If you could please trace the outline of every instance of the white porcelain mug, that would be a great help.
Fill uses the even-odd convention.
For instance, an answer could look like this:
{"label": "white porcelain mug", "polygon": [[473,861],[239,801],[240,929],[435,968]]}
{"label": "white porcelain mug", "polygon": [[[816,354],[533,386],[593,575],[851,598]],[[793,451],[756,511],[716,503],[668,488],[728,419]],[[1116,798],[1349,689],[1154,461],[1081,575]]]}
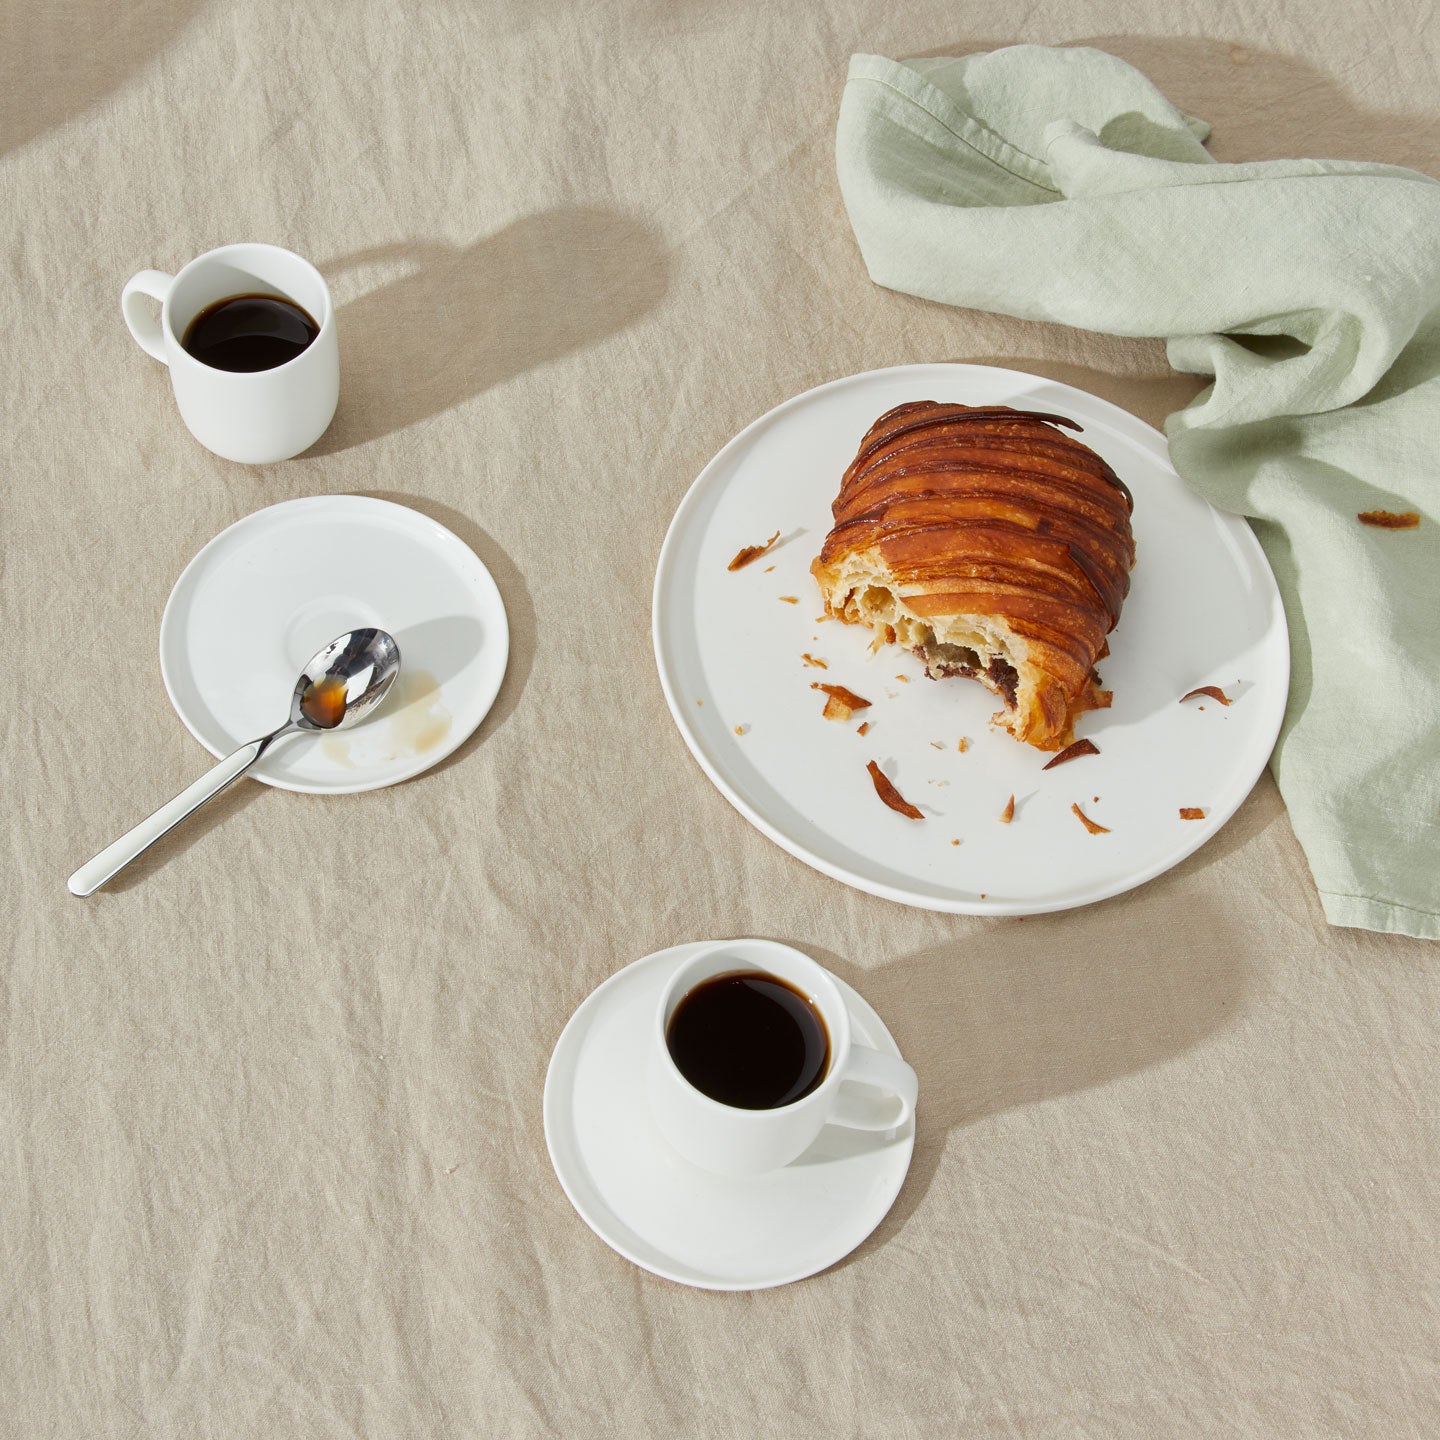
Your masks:
{"label": "white porcelain mug", "polygon": [[[871,1131],[888,1131],[904,1126],[914,1113],[918,1084],[914,1070],[904,1061],[853,1042],[848,1009],[833,976],[801,952],[777,942],[747,939],[716,944],[681,965],[662,993],[650,1035],[647,1080],[651,1107],[659,1130],[672,1147],[693,1164],[715,1173],[734,1176],[757,1175],[781,1168],[802,1155],[826,1124]],[[758,971],[779,978],[808,998],[828,1030],[829,1055],[826,1073],[817,1087],[790,1104],[768,1109],[744,1109],[727,1105],[698,1090],[682,1073],[668,1050],[667,1031],[677,1006],[699,984],[720,974]],[[854,1090],[857,1082],[873,1092],[868,1098]],[[877,1105],[875,1090],[887,1093]]]}
{"label": "white porcelain mug", "polygon": [[[266,463],[296,456],[317,441],[334,416],[339,392],[339,359],[333,303],[326,283],[311,263],[278,246],[252,243],[225,245],[194,258],[174,276],[155,270],[140,271],[125,285],[121,297],[122,313],[134,340],[148,353],[168,366],[175,396],[183,421],[200,443],[224,458],[247,463]],[[185,351],[181,342],[189,323],[205,308],[229,297],[252,294],[275,295],[303,308],[320,327],[316,338],[294,358],[274,368],[250,372],[225,371],[205,364]],[[158,320],[146,300],[160,301]]]}

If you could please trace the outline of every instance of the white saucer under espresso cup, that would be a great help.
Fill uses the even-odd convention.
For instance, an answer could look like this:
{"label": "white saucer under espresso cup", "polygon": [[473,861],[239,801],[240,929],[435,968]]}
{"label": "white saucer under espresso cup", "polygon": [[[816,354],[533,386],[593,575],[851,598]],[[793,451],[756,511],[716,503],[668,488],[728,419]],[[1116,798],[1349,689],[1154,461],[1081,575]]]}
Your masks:
{"label": "white saucer under espresso cup", "polygon": [[[315,443],[329,425],[338,403],[339,363],[334,310],[328,287],[316,268],[298,255],[267,243],[229,244],[196,257],[173,276],[156,270],[142,270],[125,285],[121,297],[122,314],[134,339],[146,352],[168,366],[176,400],[183,422],[202,445],[224,458],[246,463],[267,463],[293,457]],[[231,297],[273,295],[305,310],[319,328],[316,337],[292,359],[268,369],[245,371],[220,370],[195,358],[181,345],[188,326],[205,309]],[[148,299],[161,302],[158,320],[144,301]]]}
{"label": "white saucer under espresso cup", "polygon": [[[648,1041],[647,1088],[656,1125],[664,1139],[686,1160],[714,1174],[752,1177],[785,1167],[809,1148],[826,1124],[864,1131],[891,1131],[905,1125],[913,1114],[919,1085],[914,1070],[904,1061],[852,1041],[850,1012],[832,976],[803,953],[777,942],[750,939],[732,944],[721,943],[692,957],[678,967],[662,991]],[[828,1035],[828,1062],[820,1083],[792,1103],[762,1109],[740,1108],[710,1097],[690,1082],[673,1059],[666,1036],[677,1007],[696,987],[716,976],[757,971],[779,979],[805,996],[822,1020]]]}

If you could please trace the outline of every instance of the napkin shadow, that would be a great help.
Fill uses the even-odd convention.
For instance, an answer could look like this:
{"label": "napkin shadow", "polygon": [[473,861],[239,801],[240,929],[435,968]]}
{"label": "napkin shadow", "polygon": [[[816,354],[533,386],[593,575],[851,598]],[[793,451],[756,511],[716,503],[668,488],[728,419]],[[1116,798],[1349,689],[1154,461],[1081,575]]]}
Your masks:
{"label": "napkin shadow", "polygon": [[440,414],[517,375],[599,341],[631,324],[659,303],[668,286],[668,258],[654,229],[628,215],[597,207],[573,207],[530,214],[468,245],[415,241],[369,249],[332,260],[321,267],[332,282],[344,272],[378,264],[403,266],[399,276],[339,306],[336,318],[342,369],[341,401],[334,422],[308,454],[321,455],[349,449]]}
{"label": "napkin shadow", "polygon": [[[807,942],[788,939],[858,989],[883,1017],[920,1080],[916,1145],[909,1175],[891,1213],[850,1259],[861,1258],[896,1235],[923,1201],[949,1144],[964,1144],[964,1132],[1007,1110],[1059,1100],[1162,1064],[1201,1044],[1240,1014],[1251,986],[1245,939],[1224,911],[1198,913],[1192,905],[1181,922],[1137,891],[1130,903],[1006,921],[874,968],[864,968]],[[1166,944],[1153,944],[1156,926],[1165,926]]]}
{"label": "napkin shadow", "polygon": [[[1137,375],[1120,375],[1090,366],[1030,356],[1007,355],[949,356],[950,361],[1016,370],[1082,390],[1113,403],[1162,431],[1166,416],[1190,404],[1211,382],[1209,378],[1178,372]],[[1164,363],[1163,350],[1158,358]]]}
{"label": "napkin shadow", "polygon": [[122,893],[145,883],[173,859],[184,853],[193,845],[203,842],[212,830],[231,821],[239,812],[261,798],[271,788],[254,779],[242,778],[217,796],[153,845],[105,885],[94,898],[100,898],[110,893]]}
{"label": "napkin shadow", "polygon": [[[1143,73],[1176,107],[1209,123],[1213,129],[1206,148],[1224,162],[1300,158],[1382,161],[1433,173],[1435,160],[1433,115],[1420,112],[1371,110],[1355,103],[1351,92],[1329,74],[1298,58],[1247,44],[1241,38],[1171,37],[1106,33],[1065,42],[1064,48],[1092,47],[1115,55]],[[907,58],[957,57],[992,51],[1017,43],[1016,36],[988,40],[966,39],[918,52]],[[1128,117],[1122,133],[1105,137],[1122,149],[1125,138],[1140,138],[1139,117]]]}
{"label": "napkin shadow", "polygon": [[[495,540],[465,514],[428,497],[396,491],[366,490],[353,493],[409,507],[447,528],[476,553],[495,581],[506,610],[510,644],[505,676],[495,702],[476,732],[428,773],[439,773],[459,763],[505,723],[516,707],[533,666],[537,641],[537,619],[533,602],[521,570]],[[454,624],[450,620],[435,624]]]}
{"label": "napkin shadow", "polygon": [[[1207,149],[1226,162],[1309,157],[1313,158],[1381,161],[1423,170],[1434,166],[1433,115],[1372,110],[1356,104],[1351,93],[1327,73],[1296,57],[1247,45],[1241,39],[1181,38],[1111,34],[1072,42],[1108,51],[1140,70],[1181,110],[1206,120],[1213,128]],[[1237,133],[1243,136],[1243,152],[1229,143]]]}

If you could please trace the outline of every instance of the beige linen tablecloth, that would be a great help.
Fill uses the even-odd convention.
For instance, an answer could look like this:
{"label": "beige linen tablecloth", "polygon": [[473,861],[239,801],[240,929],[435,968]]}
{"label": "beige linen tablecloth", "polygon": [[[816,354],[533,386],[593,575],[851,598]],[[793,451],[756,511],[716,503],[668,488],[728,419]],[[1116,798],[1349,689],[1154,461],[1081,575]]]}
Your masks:
{"label": "beige linen tablecloth", "polygon": [[[1168,372],[1160,348],[926,305],[869,284],[840,207],[830,148],[848,54],[958,53],[1016,40],[1096,43],[1141,66],[1178,105],[1211,121],[1221,159],[1323,154],[1439,169],[1437,47],[1428,7],[1292,3],[1255,12],[1214,6],[768,3],[285,5],[277,1],[6,4],[0,36],[4,239],[5,948],[0,980],[0,1433],[8,1437],[674,1436],[1434,1436],[1440,1428],[1437,962],[1429,945],[1327,926],[1269,778],[1210,846],[1131,895],[1067,915],[1003,922],[927,915],[842,889],[754,832],[705,780],[673,731],[647,638],[652,569],[670,513],[705,460],[745,422],[810,384],[871,367],[933,358],[993,361],[1078,383],[1157,423],[1198,385]],[[746,1296],[697,1293],[649,1276],[608,1251],[575,1216],[551,1173],[540,1128],[540,1082],[563,1021],[594,986],[631,959],[678,941],[745,933],[798,943],[860,989],[884,1015],[922,1079],[916,1162],[890,1218],[844,1265],[794,1287]],[[212,534],[264,504],[331,491],[387,495],[444,521],[479,552],[506,597],[515,647],[500,701],[475,737],[438,769],[394,790],[335,799],[245,784],[92,902],[67,897],[64,876],[207,762],[167,704],[155,657],[159,614],[179,569]],[[124,333],[116,298],[127,276],[241,238],[275,240],[316,260],[336,290],[344,371],[337,423],[310,456],[255,470],[214,459],[182,430],[164,375]]]}

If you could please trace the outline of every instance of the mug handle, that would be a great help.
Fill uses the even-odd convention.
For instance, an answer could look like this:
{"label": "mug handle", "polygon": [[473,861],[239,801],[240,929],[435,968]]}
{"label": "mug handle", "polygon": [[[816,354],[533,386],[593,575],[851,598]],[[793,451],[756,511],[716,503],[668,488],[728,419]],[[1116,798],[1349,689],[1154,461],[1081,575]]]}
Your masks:
{"label": "mug handle", "polygon": [[[863,1046],[852,1044],[835,1105],[827,1119],[829,1123],[864,1131],[888,1131],[903,1126],[913,1115],[918,1093],[918,1079],[912,1067],[902,1060]],[[846,1082],[856,1082],[892,1093],[899,1102],[898,1116],[875,1118],[874,1107],[845,1094],[843,1087]]]}
{"label": "mug handle", "polygon": [[143,270],[132,277],[123,288],[121,298],[122,315],[133,338],[140,347],[157,360],[168,365],[159,320],[138,304],[138,298],[143,296],[160,302],[162,306],[174,279],[172,275],[156,270]]}

